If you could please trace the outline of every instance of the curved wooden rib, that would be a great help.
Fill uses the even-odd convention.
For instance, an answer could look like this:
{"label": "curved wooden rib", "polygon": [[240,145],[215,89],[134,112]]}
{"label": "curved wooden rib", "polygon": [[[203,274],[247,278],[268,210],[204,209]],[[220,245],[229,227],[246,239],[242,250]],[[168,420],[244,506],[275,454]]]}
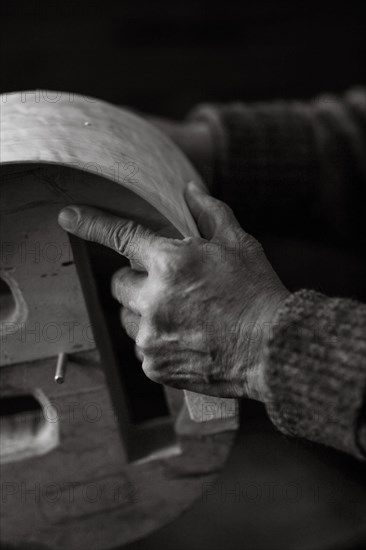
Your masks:
{"label": "curved wooden rib", "polygon": [[[1,96],[1,164],[6,172],[17,171],[17,164],[49,164],[77,169],[101,177],[91,178],[89,182],[77,177],[69,180],[53,178],[49,183],[52,188],[52,199],[47,201],[59,207],[72,202],[94,205],[137,220],[166,235],[174,235],[174,229],[184,236],[200,234],[184,200],[183,193],[186,184],[192,180],[203,186],[202,180],[189,162],[173,143],[157,129],[132,113],[104,102],[67,93],[57,95],[57,101],[47,99],[56,97],[54,92],[23,92]],[[191,416],[196,421],[236,417],[236,401],[206,397],[186,392],[187,402]],[[24,207],[30,199],[27,190],[23,189]],[[106,180],[115,184],[106,185]],[[42,196],[35,199],[42,202]]]}
{"label": "curved wooden rib", "polygon": [[[100,101],[73,95],[71,100],[65,93],[57,102],[48,102],[43,95],[38,103],[34,96],[24,92],[3,96],[1,107],[1,164],[29,163],[52,164],[67,166],[96,174],[132,191],[147,202],[143,207],[147,224],[151,216],[151,204],[183,235],[199,235],[196,226],[183,198],[184,186],[191,180],[203,185],[200,177],[186,158],[170,140],[157,129],[132,113]],[[97,198],[100,207],[114,206],[114,210],[133,216],[134,212],[127,211],[122,201],[112,204],[106,195]],[[71,199],[78,190],[70,188],[67,193]]]}

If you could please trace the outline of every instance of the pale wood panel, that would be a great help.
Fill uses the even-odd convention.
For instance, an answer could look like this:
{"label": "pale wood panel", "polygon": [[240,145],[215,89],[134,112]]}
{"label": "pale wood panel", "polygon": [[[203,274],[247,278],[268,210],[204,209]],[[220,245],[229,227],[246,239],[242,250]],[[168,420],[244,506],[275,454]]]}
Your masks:
{"label": "pale wood panel", "polygon": [[[82,549],[99,550],[113,548],[134,540],[151,532],[175,518],[201,496],[202,484],[212,482],[224,464],[233,440],[233,432],[211,435],[178,436],[179,454],[141,463],[125,463],[117,421],[106,385],[102,367],[96,352],[83,352],[70,359],[66,381],[61,387],[53,383],[54,358],[4,368],[2,372],[2,394],[11,395],[32,392],[36,387],[43,391],[55,408],[60,427],[60,443],[54,450],[45,455],[2,465],[1,543],[21,546],[32,544],[39,548],[78,550]],[[55,418],[50,414],[46,417],[51,423]]]}
{"label": "pale wood panel", "polygon": [[[43,176],[43,183],[51,197],[43,194],[27,199],[27,194],[36,192],[33,186],[28,186],[22,195],[16,190],[15,179],[13,193],[7,192],[6,197],[10,194],[10,204],[3,207],[4,223],[6,227],[6,216],[18,215],[21,210],[48,205],[59,208],[68,203],[77,202],[95,205],[137,220],[168,235],[174,234],[173,228],[181,235],[198,235],[198,231],[183,197],[185,185],[192,180],[203,186],[202,180],[188,160],[172,142],[157,129],[142,119],[129,112],[93,98],[78,96],[72,93],[48,91],[31,91],[4,95],[1,99],[2,130],[1,137],[1,163],[10,167],[11,177],[16,178],[13,164],[44,164],[58,166],[54,171]],[[186,392],[190,413],[196,421],[219,418],[228,423],[230,428],[237,427],[237,408],[234,400],[202,397]],[[65,178],[64,166],[79,170],[75,178]],[[98,176],[85,178],[85,173]]]}

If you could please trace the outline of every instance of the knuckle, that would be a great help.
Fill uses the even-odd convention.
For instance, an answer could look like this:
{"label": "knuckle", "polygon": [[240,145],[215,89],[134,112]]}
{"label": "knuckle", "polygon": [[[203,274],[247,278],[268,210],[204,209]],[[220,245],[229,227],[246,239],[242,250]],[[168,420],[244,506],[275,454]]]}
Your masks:
{"label": "knuckle", "polygon": [[197,243],[198,239],[191,237],[187,237],[183,239],[175,241],[166,246],[160,251],[158,256],[156,259],[156,265],[160,272],[172,278],[179,274],[196,259],[198,248]]}
{"label": "knuckle", "polygon": [[256,254],[260,253],[262,249],[262,245],[251,235],[243,232],[240,239],[241,245],[245,247],[247,251],[251,253]]}
{"label": "knuckle", "polygon": [[124,322],[124,327],[127,333],[132,339],[136,340],[137,334],[138,334],[139,326],[137,322],[131,321],[126,321],[128,322]]}
{"label": "knuckle", "polygon": [[135,316],[132,315],[130,311],[126,308],[122,308],[121,313],[121,317],[120,315],[122,325],[126,332],[131,338],[135,340],[137,336],[139,329],[139,323]]}
{"label": "knuckle", "polygon": [[154,267],[159,274],[166,275],[174,271],[175,267],[176,257],[176,253],[173,247],[168,246],[161,250],[160,250],[155,259],[154,263]]}
{"label": "knuckle", "polygon": [[137,227],[135,223],[131,221],[128,222],[118,223],[113,227],[112,227],[108,236],[109,241],[112,243],[114,249],[118,251],[121,255],[125,255],[138,244],[138,235]]}
{"label": "knuckle", "polygon": [[160,306],[162,295],[159,289],[161,285],[157,286],[153,286],[150,284],[148,288],[145,289],[139,294],[137,302],[138,308],[142,316],[146,319],[150,319],[153,313]]}
{"label": "knuckle", "polygon": [[131,268],[127,267],[123,267],[116,272],[112,275],[111,285],[112,291],[115,295],[119,295],[120,287],[123,285],[127,275]]}
{"label": "knuckle", "polygon": [[150,327],[146,328],[146,326],[144,330],[140,330],[136,340],[137,345],[139,346],[144,354],[148,354],[152,352],[153,351],[155,347],[156,339],[154,333],[154,331]]}
{"label": "knuckle", "polygon": [[154,382],[159,383],[163,383],[163,377],[162,372],[158,369],[156,364],[154,360],[153,359],[148,357],[144,354],[144,360],[143,358],[142,368],[145,374],[148,378]]}
{"label": "knuckle", "polygon": [[137,305],[142,317],[146,319],[151,319],[154,315],[154,313],[157,308],[157,304],[156,302],[157,298],[141,296],[140,295]]}
{"label": "knuckle", "polygon": [[211,208],[214,215],[219,216],[226,216],[233,215],[233,211],[232,210],[227,204],[220,200],[214,197],[210,197],[211,202],[210,207]]}
{"label": "knuckle", "polygon": [[148,318],[150,317],[150,313],[153,307],[153,304],[151,300],[147,298],[139,296],[141,297],[138,301],[138,308],[140,312],[143,317]]}
{"label": "knuckle", "polygon": [[206,206],[211,207],[220,207],[218,206],[225,204],[217,198],[209,194],[206,194],[202,199]]}
{"label": "knuckle", "polygon": [[135,354],[136,356],[141,362],[142,363],[144,359],[143,353],[139,346],[135,344],[134,349],[135,347]]}
{"label": "knuckle", "polygon": [[116,224],[109,232],[108,239],[114,249],[118,251],[118,253],[124,256],[128,256],[129,259],[139,261],[142,253],[145,249],[142,245],[143,241],[147,241],[151,239],[151,235],[149,231],[132,221],[122,222]]}
{"label": "knuckle", "polygon": [[123,282],[123,281],[127,275],[131,272],[131,267],[127,266],[125,266],[121,268],[113,274],[112,279],[119,282]]}
{"label": "knuckle", "polygon": [[249,251],[253,258],[257,259],[263,256],[264,252],[262,244],[252,237],[253,241],[250,247]]}

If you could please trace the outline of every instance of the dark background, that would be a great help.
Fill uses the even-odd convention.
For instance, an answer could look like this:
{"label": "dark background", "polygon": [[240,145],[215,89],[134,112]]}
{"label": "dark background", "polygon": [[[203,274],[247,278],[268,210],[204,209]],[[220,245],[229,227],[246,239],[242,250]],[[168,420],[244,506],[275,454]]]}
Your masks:
{"label": "dark background", "polygon": [[[12,2],[8,0],[1,10],[1,93],[36,88],[71,91],[92,96],[154,114],[182,118],[189,109],[200,101],[258,100],[280,98],[308,98],[325,91],[331,95],[366,81],[366,60],[365,19],[362,13],[362,2],[351,2],[239,1],[209,2],[201,0],[110,1],[106,0],[83,2],[53,0]],[[270,258],[284,281],[294,281],[293,286],[309,286],[333,294],[365,296],[364,271],[344,257],[296,245],[286,248],[281,244],[281,254],[270,251]],[[208,548],[212,548],[221,522],[229,521],[220,508],[210,516],[195,509],[178,524],[173,524],[151,541],[134,545],[134,550],[169,547],[172,543],[192,546],[199,533],[204,538],[211,533]],[[234,453],[225,473],[235,477],[235,471],[240,471],[250,479],[260,457],[268,454],[268,465],[273,461],[275,474],[285,454],[296,456],[296,450],[279,452],[275,445],[269,455],[265,437],[253,443],[246,435],[247,462],[242,462],[243,453]],[[299,529],[299,540],[303,538],[301,528],[317,539],[318,527],[313,513],[307,527],[306,511],[293,510],[299,521],[286,517],[286,527],[291,524],[293,530]],[[267,519],[272,516],[273,509],[259,509],[258,518],[254,513],[242,527],[247,527],[251,519],[256,538],[268,529]],[[318,474],[326,476],[330,466],[336,477],[338,470],[327,454],[324,463],[328,466]],[[254,548],[254,539],[244,535],[237,548],[246,543]],[[246,422],[245,429],[256,437],[257,426]],[[355,468],[353,462],[346,467],[349,477]],[[309,465],[317,471],[319,466],[316,462]],[[299,450],[299,464],[305,460]],[[275,513],[272,528],[277,529]],[[238,509],[239,524],[243,511]],[[210,525],[200,524],[203,517]]]}
{"label": "dark background", "polygon": [[250,100],[281,97],[309,97],[319,92],[339,93],[351,85],[365,83],[365,20],[361,12],[363,2],[327,2],[253,1],[153,0],[117,1],[103,0],[84,2],[52,0],[41,2],[33,0],[8,2],[2,7],[1,92],[35,88],[71,91],[94,96],[157,114],[180,118],[196,103],[203,100],[226,101],[236,99]]}
{"label": "dark background", "polygon": [[[235,100],[250,101],[284,98],[310,98],[319,93],[329,94],[329,98],[355,85],[366,84],[366,20],[362,1],[331,2],[268,0],[219,1],[195,0],[92,0],[85,2],[50,0],[8,0],[1,9],[1,92],[8,92],[33,89],[66,91],[93,96],[151,114],[182,119],[193,106],[202,101],[226,102]],[[364,284],[365,266],[355,265],[352,258],[345,258],[317,247],[309,249],[297,242],[288,248],[281,242],[280,248],[263,241],[268,257],[288,288],[311,287],[326,293],[366,298]],[[238,220],[259,239],[262,235],[243,218]]]}

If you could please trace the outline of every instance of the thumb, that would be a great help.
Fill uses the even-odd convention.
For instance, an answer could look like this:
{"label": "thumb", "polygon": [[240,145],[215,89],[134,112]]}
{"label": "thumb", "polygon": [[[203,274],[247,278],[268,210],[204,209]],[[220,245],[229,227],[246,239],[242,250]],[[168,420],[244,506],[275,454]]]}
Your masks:
{"label": "thumb", "polygon": [[231,240],[237,236],[238,231],[243,231],[230,208],[223,202],[213,197],[200,187],[193,182],[189,182],[186,188],[185,193],[186,201],[202,237],[208,240],[224,238]]}

